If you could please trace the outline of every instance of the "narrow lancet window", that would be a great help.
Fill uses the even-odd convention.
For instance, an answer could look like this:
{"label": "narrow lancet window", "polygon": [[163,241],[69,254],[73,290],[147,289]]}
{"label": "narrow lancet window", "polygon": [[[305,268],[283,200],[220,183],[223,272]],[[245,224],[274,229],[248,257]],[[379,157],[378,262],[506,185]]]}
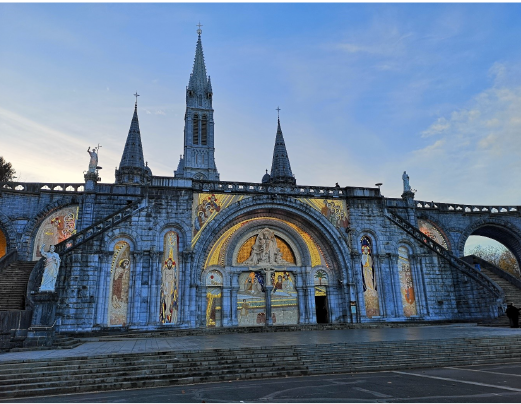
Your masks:
{"label": "narrow lancet window", "polygon": [[198,114],[194,114],[193,119],[193,144],[195,145],[199,144],[199,119]]}
{"label": "narrow lancet window", "polygon": [[202,116],[201,125],[201,144],[203,145],[207,145],[207,116],[205,115]]}

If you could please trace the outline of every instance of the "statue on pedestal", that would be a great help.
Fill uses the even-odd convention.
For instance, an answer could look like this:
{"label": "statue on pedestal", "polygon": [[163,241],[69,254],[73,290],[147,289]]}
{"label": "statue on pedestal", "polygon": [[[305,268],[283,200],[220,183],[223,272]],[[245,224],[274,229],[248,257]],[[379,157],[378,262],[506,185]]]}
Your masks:
{"label": "statue on pedestal", "polygon": [[90,148],[90,146],[87,151],[89,153],[90,157],[90,159],[88,171],[90,173],[95,173],[98,165],[98,156],[97,152],[99,148],[93,148],[91,152]]}
{"label": "statue on pedestal", "polygon": [[411,187],[409,183],[409,177],[406,172],[405,170],[402,176],[404,191],[404,193],[411,192],[412,192]]}
{"label": "statue on pedestal", "polygon": [[53,250],[55,249],[54,244],[50,246],[49,252],[45,252],[44,249],[45,244],[42,244],[40,251],[41,255],[45,258],[45,267],[39,292],[55,292],[55,285],[61,261],[60,256]]}

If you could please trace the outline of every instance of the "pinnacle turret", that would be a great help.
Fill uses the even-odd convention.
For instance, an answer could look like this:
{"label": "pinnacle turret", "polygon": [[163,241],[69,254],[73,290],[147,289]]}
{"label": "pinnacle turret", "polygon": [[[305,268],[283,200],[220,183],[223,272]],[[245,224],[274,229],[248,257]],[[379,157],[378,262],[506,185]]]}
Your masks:
{"label": "pinnacle turret", "polygon": [[270,183],[279,183],[296,184],[296,181],[293,175],[282,132],[279,117],[278,124],[272,162],[271,173],[269,180]]}
{"label": "pinnacle turret", "polygon": [[143,184],[147,182],[151,174],[150,168],[145,167],[144,160],[137,110],[137,102],[136,100],[133,116],[124,149],[119,168],[120,169],[116,169],[116,183],[136,183]]}

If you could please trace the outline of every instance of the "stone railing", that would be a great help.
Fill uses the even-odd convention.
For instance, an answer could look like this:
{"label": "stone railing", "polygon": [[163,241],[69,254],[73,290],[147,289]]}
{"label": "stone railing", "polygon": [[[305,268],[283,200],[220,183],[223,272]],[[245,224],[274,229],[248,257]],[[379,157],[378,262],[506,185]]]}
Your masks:
{"label": "stone railing", "polygon": [[83,193],[84,189],[84,183],[38,183],[16,182],[0,182],[0,192],[5,191],[17,191],[34,193],[38,193],[43,191],[48,192]]}
{"label": "stone railing", "polygon": [[468,213],[501,213],[499,214],[521,212],[521,206],[515,206],[501,205],[497,206],[485,205],[471,205],[457,204],[433,202],[419,201],[414,201],[415,205],[417,209],[434,210],[445,212]]}
{"label": "stone railing", "polygon": [[[74,234],[70,237],[55,246],[55,250],[59,255],[63,255],[69,252],[88,241],[101,234],[120,223],[130,218],[135,213],[145,208],[144,200],[136,201],[108,216],[94,224]],[[143,207],[138,205],[143,204]]]}
{"label": "stone railing", "polygon": [[504,293],[500,287],[492,280],[475,269],[474,267],[463,260],[458,258],[442,246],[413,226],[406,220],[400,216],[390,211],[385,215],[389,220],[397,225],[417,240],[443,258],[466,275],[477,280],[493,293],[496,298],[504,298]]}
{"label": "stone railing", "polygon": [[331,198],[360,197],[379,197],[381,196],[378,188],[344,187],[329,187],[307,186],[276,184],[267,184],[238,182],[214,181],[216,182],[192,180],[192,187],[194,191],[213,193],[236,193],[255,194],[286,195],[296,197]]}
{"label": "stone railing", "polygon": [[0,272],[12,263],[17,261],[18,257],[18,254],[16,249],[14,249],[10,251],[0,259]]}

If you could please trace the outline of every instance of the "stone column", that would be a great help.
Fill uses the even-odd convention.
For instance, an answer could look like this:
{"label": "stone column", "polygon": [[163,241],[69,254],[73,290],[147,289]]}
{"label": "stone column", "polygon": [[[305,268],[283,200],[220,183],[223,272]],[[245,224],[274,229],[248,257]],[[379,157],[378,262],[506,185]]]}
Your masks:
{"label": "stone column", "polygon": [[109,303],[111,274],[110,269],[113,252],[109,251],[105,251],[100,254],[101,264],[99,269],[98,288],[95,321],[94,327],[104,327],[108,325],[108,307]]}
{"label": "stone column", "polygon": [[238,326],[237,307],[237,298],[239,287],[238,279],[240,274],[230,272],[231,288],[231,311],[230,326]]}
{"label": "stone column", "polygon": [[193,271],[193,262],[194,254],[191,250],[180,253],[183,258],[183,293],[180,297],[182,304],[179,306],[183,308],[182,313],[182,324],[189,327],[196,327],[197,305],[197,296],[196,298],[197,284]]}
{"label": "stone column", "polygon": [[141,322],[140,315],[141,298],[142,294],[141,287],[142,287],[141,282],[142,269],[143,253],[142,251],[136,251],[132,253],[131,275],[128,288],[129,292],[128,308],[131,310],[127,315],[127,325],[131,328],[139,327]]}
{"label": "stone column", "polygon": [[394,301],[395,310],[394,314],[398,317],[404,317],[403,304],[401,294],[401,286],[399,274],[399,258],[398,254],[393,254],[387,253],[387,257],[389,264],[391,283],[392,281]]}
{"label": "stone column", "polygon": [[265,288],[266,290],[265,295],[266,315],[266,326],[271,326],[273,325],[271,309],[271,296],[273,288],[273,286],[271,285],[266,285]]}
{"label": "stone column", "polygon": [[297,293],[298,302],[299,316],[299,324],[306,323],[306,297],[303,277],[304,277],[302,273],[295,273],[295,286]]}
{"label": "stone column", "polygon": [[355,286],[353,292],[351,301],[356,301],[357,307],[357,321],[360,321],[361,317],[366,317],[365,301],[361,277],[361,254],[354,250],[351,254],[351,258],[353,271],[352,282]]}
{"label": "stone column", "polygon": [[307,302],[308,310],[307,323],[313,323],[313,324],[317,322],[316,317],[315,296],[315,289],[314,285],[307,285],[307,298],[308,296]]}
{"label": "stone column", "polygon": [[225,327],[231,326],[231,315],[232,317],[231,310],[231,287],[223,285],[222,289],[222,293],[221,302],[222,300],[221,310],[222,326]]}
{"label": "stone column", "polygon": [[[161,252],[156,251],[153,245],[150,251],[150,263],[149,286],[148,315],[148,319],[147,324],[151,326],[159,326],[160,324],[159,316],[160,312],[160,292],[162,279],[161,274],[161,264],[159,261],[162,254]],[[178,278],[179,280],[179,273]]]}
{"label": "stone column", "polygon": [[197,293],[197,300],[198,304],[197,315],[197,327],[206,327],[207,325],[206,310],[208,302],[207,293],[207,288],[205,283],[198,288]]}

